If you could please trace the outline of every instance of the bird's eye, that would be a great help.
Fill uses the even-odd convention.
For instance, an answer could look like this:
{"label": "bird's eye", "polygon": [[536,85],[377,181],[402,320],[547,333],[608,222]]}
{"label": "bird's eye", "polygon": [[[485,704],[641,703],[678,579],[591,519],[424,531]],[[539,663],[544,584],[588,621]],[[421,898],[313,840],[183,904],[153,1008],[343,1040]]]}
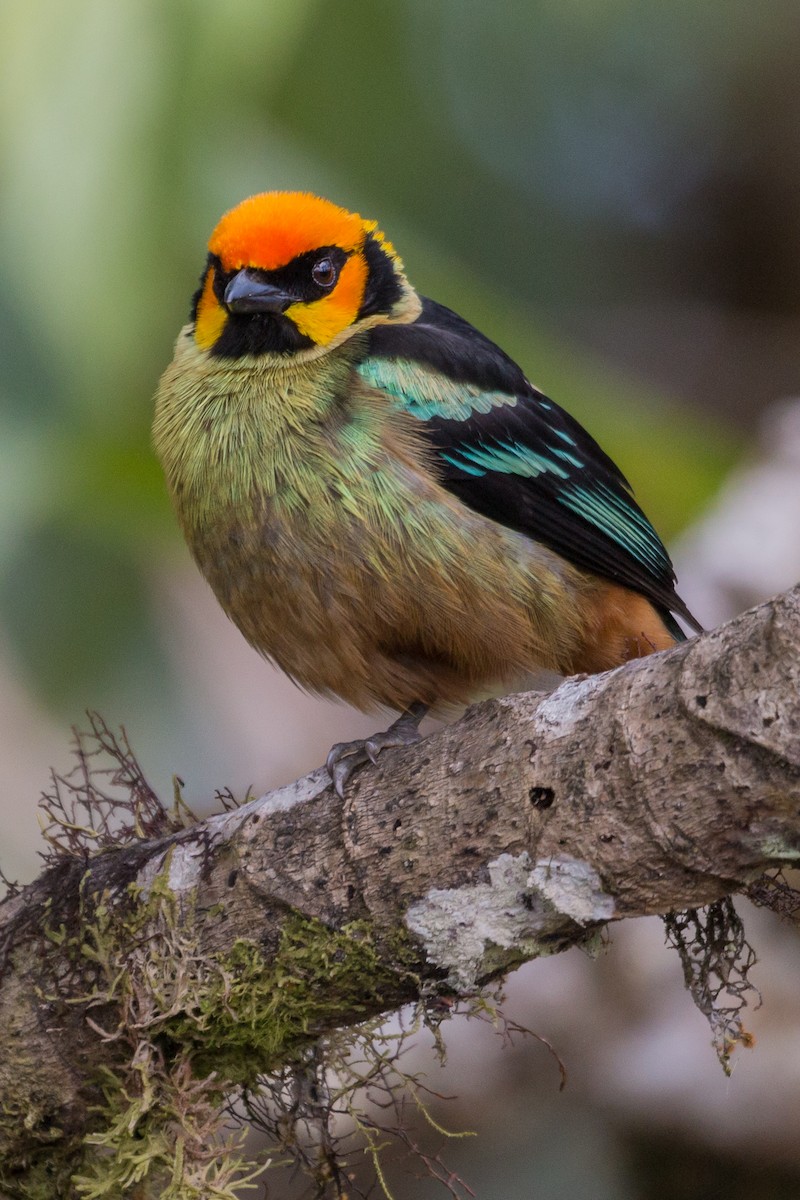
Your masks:
{"label": "bird's eye", "polygon": [[337,271],[332,259],[325,257],[317,261],[314,265],[311,272],[313,280],[317,285],[325,288],[329,288],[335,283],[337,276]]}

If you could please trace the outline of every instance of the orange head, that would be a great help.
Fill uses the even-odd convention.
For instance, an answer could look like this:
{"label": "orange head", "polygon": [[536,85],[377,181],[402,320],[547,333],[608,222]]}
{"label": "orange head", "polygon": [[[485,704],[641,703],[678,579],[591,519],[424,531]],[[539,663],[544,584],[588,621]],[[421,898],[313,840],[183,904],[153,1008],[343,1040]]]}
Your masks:
{"label": "orange head", "polygon": [[223,216],[210,238],[208,259],[192,309],[195,342],[203,350],[219,357],[316,355],[340,343],[359,330],[379,323],[409,320],[418,314],[419,302],[403,273],[402,262],[375,224],[307,192],[270,192],[249,197]]}

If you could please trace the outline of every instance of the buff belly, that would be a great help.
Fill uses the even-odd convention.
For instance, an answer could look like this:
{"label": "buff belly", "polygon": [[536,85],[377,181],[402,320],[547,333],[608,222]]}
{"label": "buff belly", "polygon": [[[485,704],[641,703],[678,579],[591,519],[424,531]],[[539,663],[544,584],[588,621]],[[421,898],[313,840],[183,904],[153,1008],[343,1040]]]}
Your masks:
{"label": "buff belly", "polygon": [[413,525],[398,513],[371,512],[370,497],[351,493],[347,507],[332,501],[284,506],[274,498],[261,497],[246,510],[230,510],[210,526],[185,530],[194,555],[223,607],[250,643],[306,689],[339,696],[364,709],[380,705],[403,709],[416,700],[431,704],[463,704],[484,691],[511,685],[524,674],[542,668],[563,672],[569,667],[581,626],[576,609],[570,621],[570,597],[582,589],[576,573],[525,538],[467,511],[460,513],[451,499],[415,496],[412,509],[398,495],[398,509],[415,512]]}

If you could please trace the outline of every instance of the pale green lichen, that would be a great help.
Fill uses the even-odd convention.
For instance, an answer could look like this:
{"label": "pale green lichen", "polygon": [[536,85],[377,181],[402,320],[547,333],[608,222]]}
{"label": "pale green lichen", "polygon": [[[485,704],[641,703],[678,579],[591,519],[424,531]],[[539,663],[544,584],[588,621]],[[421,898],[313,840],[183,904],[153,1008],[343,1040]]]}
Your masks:
{"label": "pale green lichen", "polygon": [[114,1029],[97,1028],[103,1037],[126,1046],[128,1059],[112,1071],[103,1067],[100,1082],[101,1099],[71,1187],[82,1200],[120,1200],[139,1187],[143,1196],[156,1195],[171,1200],[196,1200],[208,1196],[232,1200],[257,1179],[262,1167],[243,1156],[240,1131],[219,1136],[226,1097],[239,1085],[255,1085],[260,1075],[290,1059],[335,1019],[366,1017],[376,1012],[388,987],[397,988],[397,973],[382,962],[369,922],[357,920],[337,930],[292,911],[281,928],[276,951],[267,958],[255,941],[239,938],[224,954],[209,954],[200,947],[192,897],[182,896],[179,902],[168,885],[169,862],[145,890],[131,884],[123,900],[81,894],[81,931],[50,930],[50,937],[95,968],[93,990],[79,998],[90,1010],[113,1003],[120,1020]]}

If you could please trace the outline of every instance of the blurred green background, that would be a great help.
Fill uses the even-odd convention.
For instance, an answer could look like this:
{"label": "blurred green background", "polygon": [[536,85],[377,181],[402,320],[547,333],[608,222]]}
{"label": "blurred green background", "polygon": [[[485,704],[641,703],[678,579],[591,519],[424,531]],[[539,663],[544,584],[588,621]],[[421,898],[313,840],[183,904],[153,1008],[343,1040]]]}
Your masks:
{"label": "blurred green background", "polygon": [[[252,191],[309,188],[381,222],[418,288],[463,313],[515,356],[535,382],[583,421],[626,472],[659,531],[670,539],[699,516],[750,442],[762,408],[797,387],[800,349],[800,9],[796,1],[516,0],[493,5],[444,0],[74,0],[2,0],[0,19],[0,701],[3,865],[10,874],[35,870],[35,801],[50,762],[65,766],[69,726],[89,707],[126,727],[147,768],[167,792],[172,771],[184,774],[199,808],[219,785],[263,789],[318,764],[334,737],[368,732],[373,722],[300,696],[244,646],[213,605],[182,546],[149,441],[151,399],[204,263],[206,238],[221,212]],[[593,1154],[571,1160],[566,1176],[547,1154],[544,1175],[523,1152],[528,1132],[510,1144],[521,1195],[619,1198],[669,1195],[640,1168],[641,1142],[626,1132],[591,1188]],[[580,1095],[561,1110],[565,1144],[606,1127]],[[483,1196],[512,1195],[483,1159]]]}

